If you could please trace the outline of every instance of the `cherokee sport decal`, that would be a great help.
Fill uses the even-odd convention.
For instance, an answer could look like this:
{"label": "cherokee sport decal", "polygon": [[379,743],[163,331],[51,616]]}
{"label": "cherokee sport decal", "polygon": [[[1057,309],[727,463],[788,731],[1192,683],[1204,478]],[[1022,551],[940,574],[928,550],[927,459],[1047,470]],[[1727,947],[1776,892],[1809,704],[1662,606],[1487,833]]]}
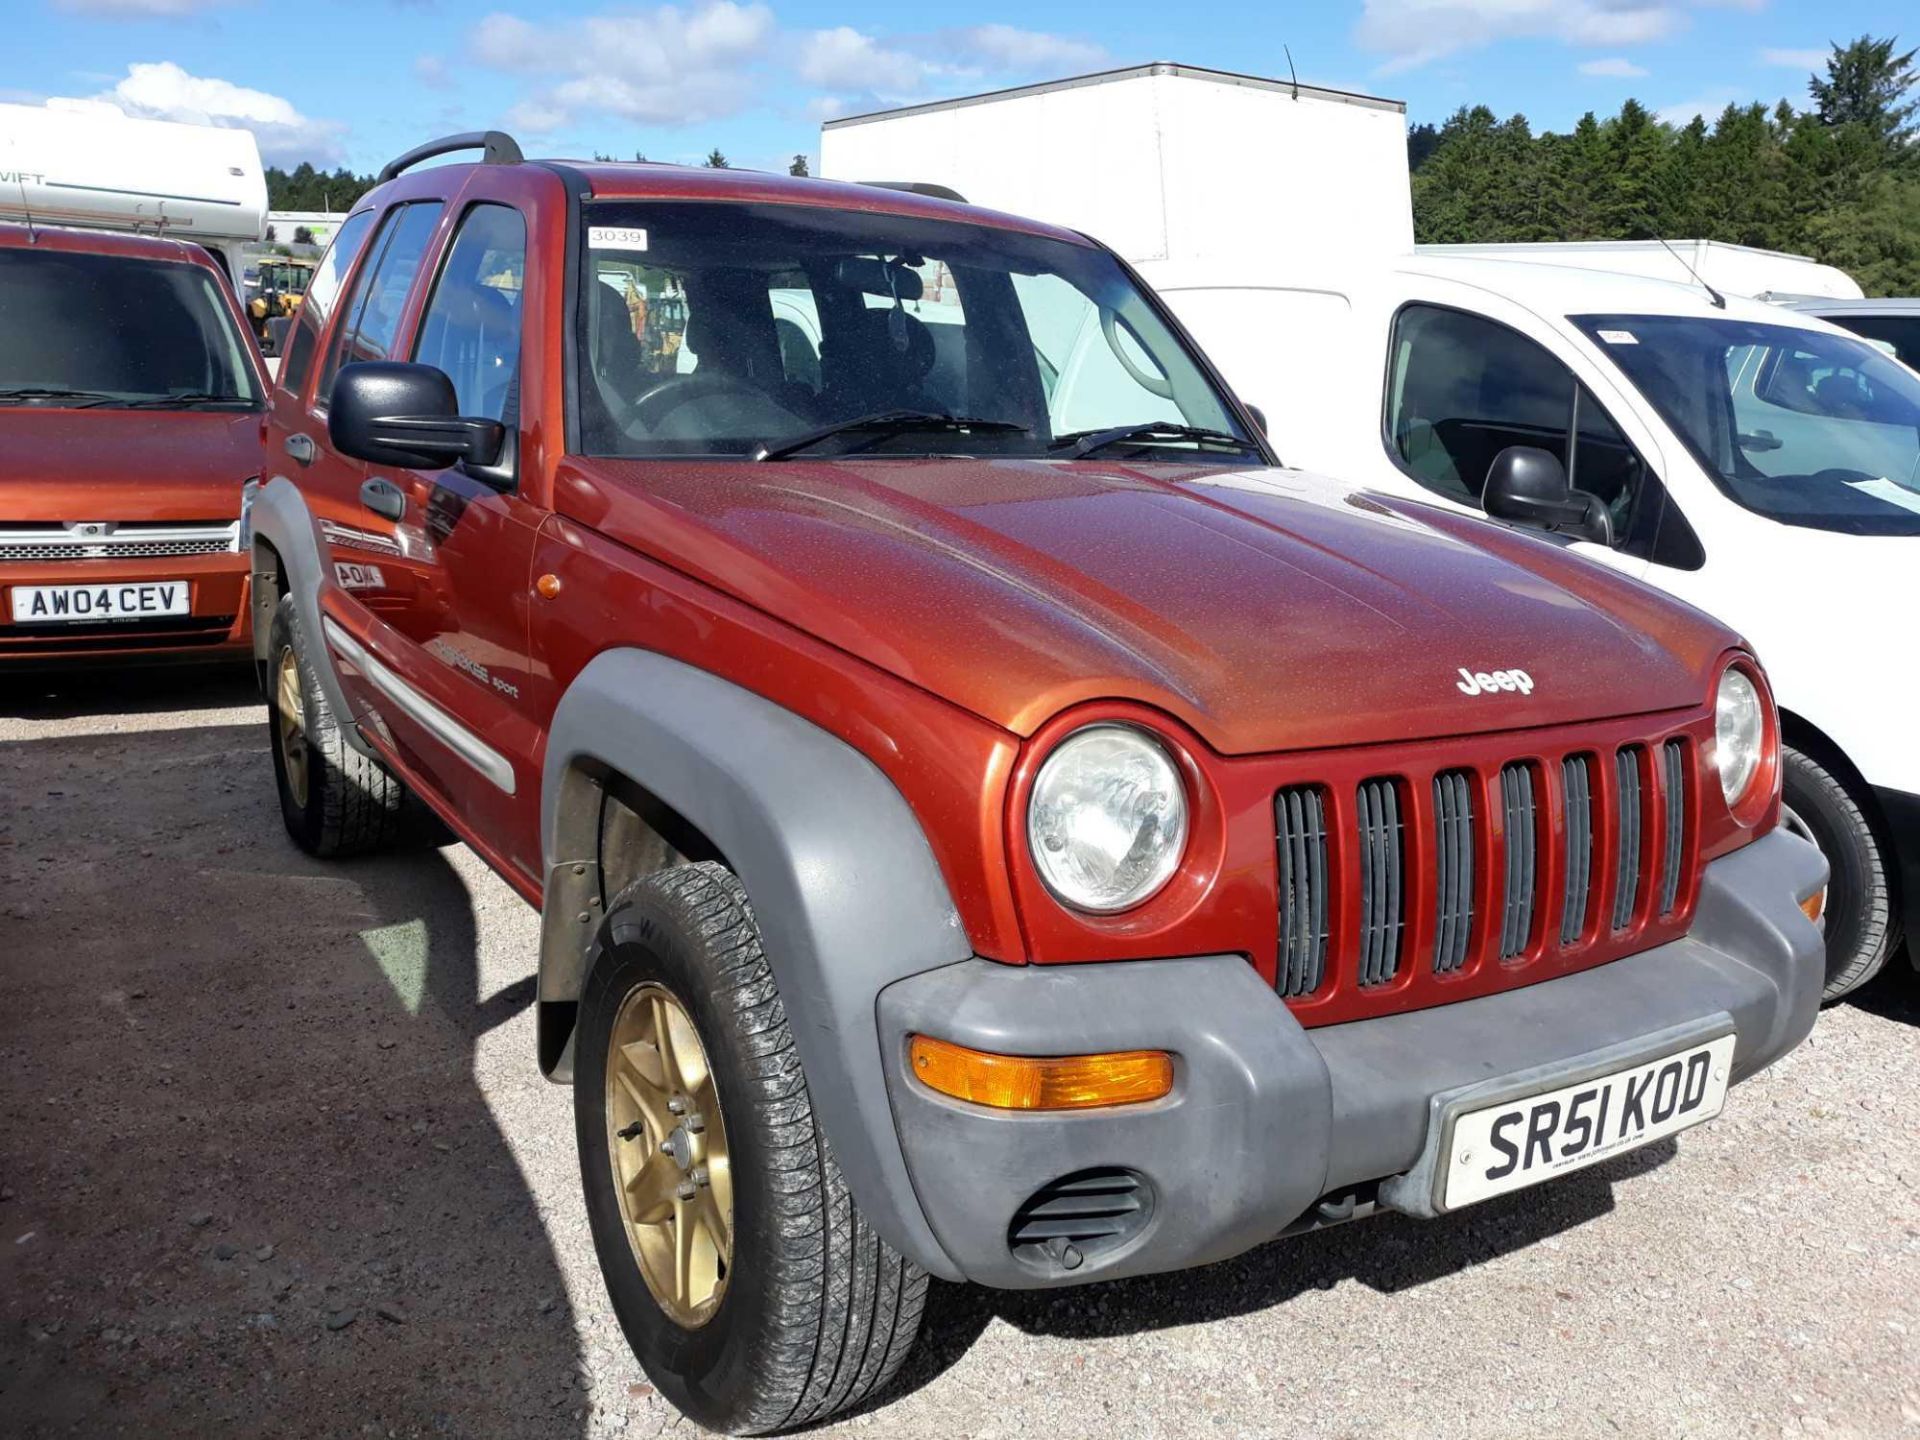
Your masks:
{"label": "cherokee sport decal", "polygon": [[1458,671],[1461,678],[1455,687],[1465,694],[1472,696],[1500,691],[1530,694],[1535,684],[1528,671],[1511,669],[1488,672],[1471,672],[1462,666]]}

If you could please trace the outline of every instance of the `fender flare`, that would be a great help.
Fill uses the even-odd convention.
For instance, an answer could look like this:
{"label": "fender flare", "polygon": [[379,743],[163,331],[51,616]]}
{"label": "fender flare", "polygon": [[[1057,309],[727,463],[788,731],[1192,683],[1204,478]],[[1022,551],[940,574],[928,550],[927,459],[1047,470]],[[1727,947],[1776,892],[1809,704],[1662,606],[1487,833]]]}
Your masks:
{"label": "fender flare", "polygon": [[542,788],[542,845],[547,869],[539,976],[543,1068],[562,1079],[570,1072],[572,1016],[601,926],[600,777],[615,771],[644,788],[702,831],[741,878],[759,925],[809,1085],[817,1120],[863,1213],[887,1242],[937,1276],[961,1278],[929,1227],[913,1191],[890,1106],[877,1018],[877,995],[896,980],[971,958],[973,948],[913,809],[883,773],[850,745],[761,696],[680,661],[635,648],[601,653],[582,670],[560,701],[550,727]]}
{"label": "fender flare", "polygon": [[[314,671],[344,740],[369,758],[385,764],[359,733],[355,715],[335,670],[323,630],[320,596],[325,569],[319,552],[312,515],[299,488],[284,476],[276,476],[260,487],[249,512],[255,595],[259,596],[272,570],[262,551],[271,548],[285,574],[284,594],[293,595],[308,653],[305,657]],[[257,667],[264,667],[269,657],[271,612],[266,610],[252,627],[253,649]]]}

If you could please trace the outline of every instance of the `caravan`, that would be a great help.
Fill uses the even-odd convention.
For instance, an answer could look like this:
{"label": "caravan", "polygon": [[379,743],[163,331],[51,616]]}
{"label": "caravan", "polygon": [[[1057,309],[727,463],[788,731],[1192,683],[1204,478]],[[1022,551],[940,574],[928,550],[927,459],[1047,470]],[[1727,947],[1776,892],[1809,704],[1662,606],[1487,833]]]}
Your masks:
{"label": "caravan", "polygon": [[257,144],[251,131],[130,118],[106,102],[51,102],[42,106],[0,104],[0,221],[163,236],[196,244],[211,254],[237,290],[245,266],[244,248],[263,239],[267,213],[266,182]]}

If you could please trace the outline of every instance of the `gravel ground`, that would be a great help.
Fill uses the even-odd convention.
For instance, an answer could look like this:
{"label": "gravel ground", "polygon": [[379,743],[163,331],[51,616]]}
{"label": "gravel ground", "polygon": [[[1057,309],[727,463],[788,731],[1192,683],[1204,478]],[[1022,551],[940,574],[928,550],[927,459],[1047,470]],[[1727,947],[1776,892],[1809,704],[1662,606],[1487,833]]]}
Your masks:
{"label": "gravel ground", "polygon": [[[568,1093],[538,1079],[530,1010],[536,918],[464,848],[324,866],[293,850],[276,815],[262,715],[245,676],[179,675],[0,692],[0,1435],[637,1436],[693,1431],[645,1385],[605,1305],[577,1193]],[[1859,1000],[1826,1013],[1808,1045],[1733,1095],[1719,1123],[1564,1181],[1431,1224],[1383,1219],[1273,1246],[1201,1272],[1039,1296],[935,1286],[925,1338],[889,1402],[832,1429],[900,1436],[1623,1436],[1920,1435],[1920,985],[1903,963]]]}

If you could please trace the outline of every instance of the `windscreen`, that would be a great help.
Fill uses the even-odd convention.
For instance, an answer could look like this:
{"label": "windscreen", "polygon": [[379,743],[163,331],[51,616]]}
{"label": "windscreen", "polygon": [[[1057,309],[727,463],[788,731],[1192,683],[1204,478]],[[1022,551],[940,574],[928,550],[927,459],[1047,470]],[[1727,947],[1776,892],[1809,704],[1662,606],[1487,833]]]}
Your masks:
{"label": "windscreen", "polygon": [[138,405],[144,408],[254,406],[259,399],[242,335],[212,273],[194,264],[30,248],[0,248],[0,404]]}
{"label": "windscreen", "polygon": [[922,415],[983,420],[981,430],[948,426],[849,431],[818,443],[817,455],[1061,454],[1091,433],[1154,422],[1219,433],[1227,443],[1160,431],[1101,453],[1259,461],[1220,393],[1122,268],[1100,248],[979,225],[802,206],[713,202],[601,202],[583,205],[578,350],[582,448],[600,455],[743,455],[864,417]]}
{"label": "windscreen", "polygon": [[1725,492],[1747,508],[1788,524],[1864,535],[1920,535],[1920,377],[1861,339],[1790,326],[1693,316],[1576,316],[1576,322],[1654,405]]}

